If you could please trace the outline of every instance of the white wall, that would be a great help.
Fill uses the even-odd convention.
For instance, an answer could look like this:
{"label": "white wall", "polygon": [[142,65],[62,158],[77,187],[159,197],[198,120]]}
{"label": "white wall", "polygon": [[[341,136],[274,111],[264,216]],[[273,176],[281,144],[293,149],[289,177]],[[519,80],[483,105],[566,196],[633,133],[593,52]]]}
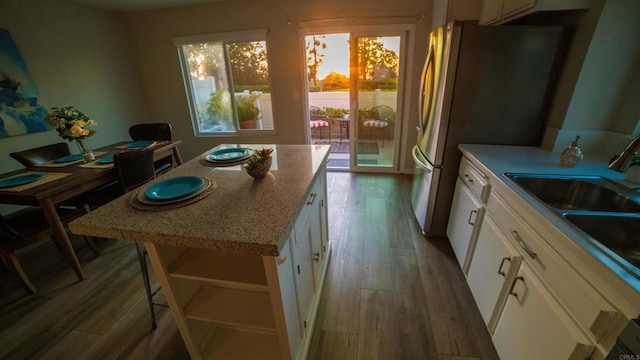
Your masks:
{"label": "white wall", "polygon": [[[416,33],[413,58],[407,60],[412,70],[414,80],[407,96],[411,98],[409,118],[417,119],[417,104],[418,78],[426,53],[426,43],[430,26],[431,2],[411,0],[359,0],[345,1],[333,0],[311,1],[284,0],[280,1],[264,0],[243,0],[218,2],[174,8],[130,13],[125,14],[137,65],[150,115],[154,120],[172,123],[176,138],[183,140],[180,151],[187,160],[220,143],[305,143],[305,114],[307,110],[304,105],[305,83],[303,53],[304,49],[300,35],[301,28],[336,26],[350,26],[389,23],[416,23]],[[269,69],[276,135],[248,135],[240,137],[195,137],[191,125],[177,50],[171,37],[268,28]],[[359,18],[330,22],[295,22],[303,19],[344,18]],[[389,19],[394,15],[414,15],[425,14],[425,18]],[[414,131],[415,126],[408,126],[409,131]],[[414,140],[415,132],[407,137]]]}
{"label": "white wall", "polygon": [[[122,16],[116,13],[92,8],[61,0],[1,0],[0,5],[0,26],[10,32],[40,92],[39,103],[47,108],[65,105],[74,105],[100,123],[95,127],[97,133],[89,139],[93,147],[97,147],[128,138],[128,129],[131,124],[148,120],[125,32]],[[50,131],[5,138],[0,138],[0,173],[23,167],[18,162],[9,157],[9,153],[43,145],[63,141],[54,130]],[[75,144],[70,144],[72,151],[77,151]]]}

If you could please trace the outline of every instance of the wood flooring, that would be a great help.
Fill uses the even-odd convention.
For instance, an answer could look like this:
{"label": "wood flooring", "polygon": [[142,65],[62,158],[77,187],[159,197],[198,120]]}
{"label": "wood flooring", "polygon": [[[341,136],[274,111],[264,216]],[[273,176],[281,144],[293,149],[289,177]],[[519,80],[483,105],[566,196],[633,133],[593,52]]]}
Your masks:
{"label": "wood flooring", "polygon": [[[308,359],[494,359],[498,358],[447,239],[424,239],[411,212],[410,199],[411,177],[403,175],[378,175],[329,172],[328,177],[329,236],[332,242],[332,255]],[[157,307],[158,328],[152,331],[134,243],[112,240],[98,240],[101,256],[95,257],[81,237],[73,236],[72,241],[86,274],[86,281],[79,282],[54,242],[48,242],[18,254],[23,266],[38,290],[36,295],[27,295],[6,267],[0,267],[0,359],[189,359],[169,309]]]}

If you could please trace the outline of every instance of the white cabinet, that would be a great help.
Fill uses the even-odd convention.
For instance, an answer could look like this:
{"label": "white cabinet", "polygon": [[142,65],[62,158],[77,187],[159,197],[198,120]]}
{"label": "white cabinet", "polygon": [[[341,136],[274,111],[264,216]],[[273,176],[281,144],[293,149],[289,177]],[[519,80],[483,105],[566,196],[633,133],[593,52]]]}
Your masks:
{"label": "white cabinet", "polygon": [[145,243],[151,260],[186,346],[193,359],[229,358],[236,359],[302,359],[306,357],[311,340],[311,333],[318,308],[323,279],[327,268],[330,246],[327,236],[325,171],[319,171],[318,178],[312,186],[293,228],[281,250],[279,256],[267,256],[225,251]]}
{"label": "white cabinet", "polygon": [[473,251],[476,236],[481,224],[484,212],[484,208],[482,204],[486,198],[489,188],[485,176],[464,157],[461,161],[459,169],[459,176],[457,180],[447,228],[447,234],[457,259],[462,269],[466,273]]}
{"label": "white cabinet", "polygon": [[457,259],[464,272],[466,272],[466,261],[469,251],[473,235],[475,229],[479,228],[484,209],[481,203],[475,198],[470,190],[463,184],[462,180],[458,178],[456,184],[447,231],[447,235],[450,241]]}
{"label": "white cabinet", "polygon": [[537,11],[568,10],[586,9],[592,6],[594,2],[593,0],[483,0],[479,18],[480,25],[499,24],[504,23]]}
{"label": "white cabinet", "polygon": [[482,4],[481,0],[436,0],[433,2],[432,23],[432,29],[442,26],[452,20],[478,20],[480,15],[480,9]]}
{"label": "white cabinet", "polygon": [[589,341],[580,330],[576,327],[567,314],[555,301],[533,273],[526,263],[522,263],[517,275],[510,284],[508,298],[503,312],[497,324],[492,340],[501,359],[539,360],[537,359],[584,359],[589,356],[593,348]]}
{"label": "white cabinet", "polygon": [[495,327],[495,322],[500,315],[508,294],[506,290],[506,284],[513,280],[522,259],[518,252],[513,248],[492,219],[486,216],[478,236],[473,258],[470,264],[467,276],[468,284],[485,323],[491,332]]}

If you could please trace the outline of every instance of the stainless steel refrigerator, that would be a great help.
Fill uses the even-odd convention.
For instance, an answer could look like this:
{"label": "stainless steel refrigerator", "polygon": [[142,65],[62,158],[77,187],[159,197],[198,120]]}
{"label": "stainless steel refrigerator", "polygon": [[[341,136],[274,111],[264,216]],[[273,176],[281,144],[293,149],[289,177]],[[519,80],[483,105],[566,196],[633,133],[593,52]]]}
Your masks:
{"label": "stainless steel refrigerator", "polygon": [[412,203],[415,215],[426,236],[446,236],[446,230],[461,154],[457,149],[459,143],[517,145],[540,145],[551,98],[555,88],[557,75],[563,59],[566,42],[565,29],[557,26],[527,26],[523,25],[479,26],[474,22],[452,22],[430,32],[428,52],[421,79],[417,144],[412,150],[415,166],[413,182]]}

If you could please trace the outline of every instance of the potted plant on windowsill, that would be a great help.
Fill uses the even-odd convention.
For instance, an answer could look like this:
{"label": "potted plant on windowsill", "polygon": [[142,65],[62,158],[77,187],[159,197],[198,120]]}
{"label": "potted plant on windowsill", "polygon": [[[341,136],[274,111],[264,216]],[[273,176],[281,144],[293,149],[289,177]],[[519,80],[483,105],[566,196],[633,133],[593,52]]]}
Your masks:
{"label": "potted plant on windowsill", "polygon": [[236,96],[236,105],[239,123],[241,129],[255,129],[260,115],[260,111],[256,104],[256,100],[259,98],[260,94],[258,93],[251,94],[244,94]]}

